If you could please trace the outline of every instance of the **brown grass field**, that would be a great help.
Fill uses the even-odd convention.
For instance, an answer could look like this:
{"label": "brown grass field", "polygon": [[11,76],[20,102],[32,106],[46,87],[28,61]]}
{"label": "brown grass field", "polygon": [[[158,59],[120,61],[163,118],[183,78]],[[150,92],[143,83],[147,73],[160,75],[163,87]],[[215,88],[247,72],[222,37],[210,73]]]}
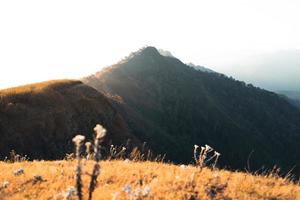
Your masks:
{"label": "brown grass field", "polygon": [[[137,162],[119,160],[115,161],[101,161],[101,173],[98,178],[98,183],[95,191],[93,195],[93,199],[188,199],[242,199],[266,199],[270,200],[283,199],[300,199],[300,185],[291,182],[286,179],[280,178],[273,175],[260,176],[239,172],[232,172],[224,170],[215,170],[204,168],[201,170],[192,166],[181,166],[156,162]],[[76,161],[37,161],[31,162],[26,161],[11,163],[0,162],[0,200],[12,199],[16,200],[29,199],[45,199],[49,200],[56,199],[77,199],[77,197],[68,195],[68,189],[75,186],[75,172]],[[94,161],[83,161],[83,191],[84,199],[87,199],[87,195],[90,177]],[[20,168],[24,169],[24,173],[17,176],[13,173]]]}
{"label": "brown grass field", "polygon": [[52,80],[35,83],[23,85],[24,86],[19,86],[0,90],[0,96],[5,96],[9,95],[18,94],[31,93],[29,92],[34,93],[40,92],[49,87],[57,85],[64,85],[77,83],[81,83],[80,81],[74,80],[64,79],[60,79],[62,80]]}

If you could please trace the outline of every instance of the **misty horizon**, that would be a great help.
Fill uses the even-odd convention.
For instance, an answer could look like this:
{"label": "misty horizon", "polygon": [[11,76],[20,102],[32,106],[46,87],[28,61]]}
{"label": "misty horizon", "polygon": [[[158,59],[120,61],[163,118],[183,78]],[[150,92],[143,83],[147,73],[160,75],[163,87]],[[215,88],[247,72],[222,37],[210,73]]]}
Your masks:
{"label": "misty horizon", "polygon": [[[267,54],[274,54],[281,51],[298,52],[300,48],[300,29],[298,25],[300,3],[296,1],[251,1],[251,2],[231,0],[226,2],[220,1],[215,2],[199,1],[195,2],[191,1],[183,3],[171,1],[160,2],[156,1],[146,3],[138,1],[124,2],[111,1],[107,2],[92,2],[85,4],[74,1],[53,1],[49,3],[34,1],[20,1],[16,4],[8,1],[0,3],[0,23],[1,27],[0,38],[0,65],[2,70],[0,88],[15,86],[52,79],[73,78],[80,78],[115,63],[132,52],[146,45],[154,46],[169,51],[177,58],[186,63],[193,63],[253,84],[268,89],[275,90],[280,89],[299,90],[294,76],[299,75],[299,70],[293,66],[298,66],[298,60],[287,61],[284,65],[284,69],[273,76],[261,76],[261,71],[259,77],[251,72],[261,67],[262,63],[248,67],[254,62],[247,59]],[[261,70],[265,73],[273,73],[278,67],[266,66],[267,70]],[[268,65],[272,61],[266,61]]]}

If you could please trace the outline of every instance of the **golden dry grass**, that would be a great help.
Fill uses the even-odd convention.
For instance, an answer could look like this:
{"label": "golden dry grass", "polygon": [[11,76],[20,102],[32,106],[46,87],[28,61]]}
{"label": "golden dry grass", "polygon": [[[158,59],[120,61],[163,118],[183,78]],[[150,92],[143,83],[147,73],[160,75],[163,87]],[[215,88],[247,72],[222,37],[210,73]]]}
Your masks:
{"label": "golden dry grass", "polygon": [[50,86],[53,86],[63,84],[65,85],[68,84],[80,83],[80,81],[74,80],[62,79],[60,80],[52,80],[36,83],[28,84],[21,86],[14,87],[0,90],[0,96],[3,96],[15,94],[22,94],[30,92],[40,92],[44,90],[46,88]]}
{"label": "golden dry grass", "polygon": [[[212,170],[205,168],[201,171],[193,166],[182,167],[174,165],[150,162],[103,161],[101,164],[101,173],[98,179],[98,185],[94,193],[94,199],[129,199],[129,195],[123,191],[125,186],[131,186],[132,193],[140,191],[150,191],[148,195],[141,198],[144,199],[246,199],[288,199],[292,200],[296,199],[300,199],[300,186],[281,178],[261,176],[254,176],[246,173],[225,171],[226,170]],[[74,186],[75,181],[74,177],[75,161],[60,161],[36,162],[6,163],[0,163],[0,188],[4,181],[10,182],[5,188],[0,189],[0,199],[13,199],[17,200],[22,199],[63,199],[64,192],[71,186]],[[93,164],[91,160],[83,165],[83,171],[84,197],[87,198],[87,190],[89,182],[89,176],[85,173],[91,173]],[[15,176],[13,172],[19,168],[23,168],[25,173],[19,176]],[[36,175],[42,176],[44,181],[38,181],[34,184],[33,177]]]}

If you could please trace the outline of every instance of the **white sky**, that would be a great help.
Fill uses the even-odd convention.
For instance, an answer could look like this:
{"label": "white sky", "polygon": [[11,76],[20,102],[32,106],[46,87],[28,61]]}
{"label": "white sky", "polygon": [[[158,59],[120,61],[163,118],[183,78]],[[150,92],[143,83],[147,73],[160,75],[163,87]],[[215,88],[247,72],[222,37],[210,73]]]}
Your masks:
{"label": "white sky", "polygon": [[26,83],[61,78],[78,78],[100,70],[104,66],[114,63],[128,54],[146,45],[150,45],[171,51],[173,55],[184,61],[206,66],[220,72],[226,72],[225,65],[246,56],[274,51],[292,49],[300,49],[300,0],[294,0],[218,0],[170,1],[164,0],[156,1],[152,0],[120,1],[107,0],[99,1],[54,0],[48,1],[1,0],[0,5],[0,88],[18,85]]}

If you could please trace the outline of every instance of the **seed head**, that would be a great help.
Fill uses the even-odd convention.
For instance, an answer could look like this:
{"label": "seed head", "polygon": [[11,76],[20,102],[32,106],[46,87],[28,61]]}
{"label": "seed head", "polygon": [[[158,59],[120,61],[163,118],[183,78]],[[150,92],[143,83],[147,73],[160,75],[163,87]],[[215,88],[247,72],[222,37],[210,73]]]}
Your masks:
{"label": "seed head", "polygon": [[205,145],[205,150],[211,152],[209,151],[213,150],[213,148],[206,144]]}
{"label": "seed head", "polygon": [[88,150],[91,146],[91,142],[86,142],[85,145]]}
{"label": "seed head", "polygon": [[76,135],[72,140],[75,144],[79,144],[83,142],[85,140],[85,136],[81,135]]}
{"label": "seed head", "polygon": [[100,139],[104,137],[105,137],[106,133],[106,129],[104,127],[99,124],[97,124],[94,129],[96,135],[96,139]]}
{"label": "seed head", "polygon": [[220,156],[221,154],[219,152],[215,151],[214,153],[216,156]]}

